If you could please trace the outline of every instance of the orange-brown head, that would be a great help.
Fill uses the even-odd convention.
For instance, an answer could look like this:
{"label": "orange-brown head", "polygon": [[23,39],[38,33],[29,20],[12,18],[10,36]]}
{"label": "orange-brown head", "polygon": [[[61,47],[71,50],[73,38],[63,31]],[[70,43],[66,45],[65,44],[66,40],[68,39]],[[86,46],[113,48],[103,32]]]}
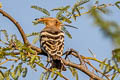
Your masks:
{"label": "orange-brown head", "polygon": [[49,18],[41,18],[36,20],[42,22],[47,26],[45,27],[48,27],[57,28],[61,30],[62,24],[57,18],[47,17]]}

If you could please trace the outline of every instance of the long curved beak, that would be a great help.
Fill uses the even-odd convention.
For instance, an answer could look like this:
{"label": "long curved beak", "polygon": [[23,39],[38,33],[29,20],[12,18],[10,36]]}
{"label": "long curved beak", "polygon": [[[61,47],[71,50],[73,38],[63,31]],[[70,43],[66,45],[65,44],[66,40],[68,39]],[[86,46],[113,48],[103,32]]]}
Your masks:
{"label": "long curved beak", "polygon": [[61,24],[61,26],[64,26],[73,28],[78,29],[77,27],[67,24]]}

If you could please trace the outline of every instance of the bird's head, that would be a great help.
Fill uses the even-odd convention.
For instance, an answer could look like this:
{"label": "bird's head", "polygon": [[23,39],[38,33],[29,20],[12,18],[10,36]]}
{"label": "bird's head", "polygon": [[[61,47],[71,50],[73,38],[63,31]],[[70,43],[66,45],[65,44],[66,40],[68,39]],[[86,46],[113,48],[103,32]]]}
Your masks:
{"label": "bird's head", "polygon": [[45,27],[52,27],[56,28],[61,29],[62,25],[62,23],[56,18],[49,17],[47,18],[43,18],[37,19],[37,21],[42,22],[47,26]]}

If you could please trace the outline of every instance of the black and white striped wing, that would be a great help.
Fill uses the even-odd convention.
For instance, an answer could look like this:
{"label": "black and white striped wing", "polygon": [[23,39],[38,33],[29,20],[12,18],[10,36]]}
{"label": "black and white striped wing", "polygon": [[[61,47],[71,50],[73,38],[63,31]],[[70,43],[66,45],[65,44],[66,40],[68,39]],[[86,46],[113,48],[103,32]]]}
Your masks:
{"label": "black and white striped wing", "polygon": [[62,31],[43,31],[45,30],[41,31],[40,42],[42,50],[46,53],[51,56],[55,56],[53,55],[58,56],[62,56],[64,47],[64,32]]}

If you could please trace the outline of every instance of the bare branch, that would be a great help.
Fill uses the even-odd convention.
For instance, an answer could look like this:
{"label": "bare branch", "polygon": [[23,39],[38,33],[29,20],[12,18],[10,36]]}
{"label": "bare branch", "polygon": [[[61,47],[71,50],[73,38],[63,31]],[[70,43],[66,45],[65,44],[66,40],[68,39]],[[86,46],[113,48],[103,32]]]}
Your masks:
{"label": "bare branch", "polygon": [[79,70],[83,72],[90,77],[96,80],[103,80],[103,79],[99,77],[95,74],[94,73],[89,71],[89,70],[84,67],[84,65],[81,65],[73,63],[64,59],[62,59],[63,63],[67,66],[70,66]]}
{"label": "bare branch", "polygon": [[23,41],[26,45],[28,42],[28,41],[24,32],[22,28],[18,22],[11,16],[7,13],[1,9],[0,8],[0,13],[4,15],[3,16],[7,17],[9,20],[13,22],[13,24],[15,24],[21,35],[23,39]]}

